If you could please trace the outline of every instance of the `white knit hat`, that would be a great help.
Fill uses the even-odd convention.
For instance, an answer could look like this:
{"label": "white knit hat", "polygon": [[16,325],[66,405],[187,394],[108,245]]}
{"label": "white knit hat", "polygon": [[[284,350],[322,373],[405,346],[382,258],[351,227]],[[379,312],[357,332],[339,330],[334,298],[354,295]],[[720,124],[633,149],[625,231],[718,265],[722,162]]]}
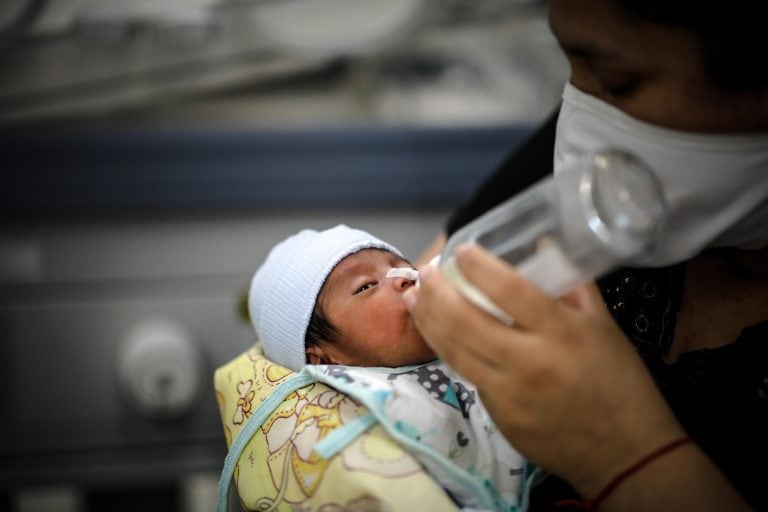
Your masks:
{"label": "white knit hat", "polygon": [[274,362],[298,372],[306,364],[305,339],[307,328],[319,293],[326,279],[336,265],[347,256],[364,249],[374,248],[387,250],[403,257],[399,250],[364,231],[349,228],[344,224],[324,231],[304,230],[276,245],[270,252],[266,260],[256,272],[251,282],[248,302],[250,318],[258,336],[262,342],[266,356]]}

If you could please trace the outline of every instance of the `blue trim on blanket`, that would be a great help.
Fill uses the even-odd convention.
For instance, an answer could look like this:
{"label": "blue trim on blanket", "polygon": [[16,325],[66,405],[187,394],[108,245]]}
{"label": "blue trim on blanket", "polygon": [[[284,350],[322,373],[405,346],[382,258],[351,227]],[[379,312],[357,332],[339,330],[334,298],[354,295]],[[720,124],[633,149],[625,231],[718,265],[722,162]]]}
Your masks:
{"label": "blue trim on blanket", "polygon": [[219,482],[216,510],[218,512],[226,512],[228,507],[228,495],[235,467],[243,451],[252,437],[266,419],[283,401],[289,394],[316,381],[313,377],[305,373],[299,373],[280,384],[254,412],[240,431],[233,443],[225,459],[224,465]]}

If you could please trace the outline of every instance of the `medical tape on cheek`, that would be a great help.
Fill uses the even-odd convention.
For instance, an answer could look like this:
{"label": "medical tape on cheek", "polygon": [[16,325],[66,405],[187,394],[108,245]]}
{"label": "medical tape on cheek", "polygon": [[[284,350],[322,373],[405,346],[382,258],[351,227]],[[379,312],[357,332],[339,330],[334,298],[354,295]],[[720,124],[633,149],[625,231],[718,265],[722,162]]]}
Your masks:
{"label": "medical tape on cheek", "polygon": [[402,267],[400,268],[391,268],[387,273],[384,278],[394,278],[401,277],[409,280],[413,282],[418,289],[420,284],[419,279],[419,273],[416,269],[408,267]]}
{"label": "medical tape on cheek", "polygon": [[401,277],[418,283],[418,278],[419,274],[417,270],[409,267],[403,267],[401,268],[391,268],[384,277],[387,278],[392,278]]}

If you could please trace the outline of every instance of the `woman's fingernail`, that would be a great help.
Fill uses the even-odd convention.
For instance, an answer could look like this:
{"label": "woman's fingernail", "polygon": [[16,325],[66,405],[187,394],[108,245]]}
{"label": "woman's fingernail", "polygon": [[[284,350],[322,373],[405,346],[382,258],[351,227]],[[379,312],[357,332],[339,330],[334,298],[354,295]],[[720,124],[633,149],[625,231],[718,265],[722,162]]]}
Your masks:
{"label": "woman's fingernail", "polygon": [[454,252],[455,256],[458,257],[462,257],[469,252],[473,244],[469,243],[463,243],[458,246]]}
{"label": "woman's fingernail", "polygon": [[410,311],[414,309],[418,300],[418,291],[416,287],[411,287],[403,293],[403,300],[405,304],[407,309]]}

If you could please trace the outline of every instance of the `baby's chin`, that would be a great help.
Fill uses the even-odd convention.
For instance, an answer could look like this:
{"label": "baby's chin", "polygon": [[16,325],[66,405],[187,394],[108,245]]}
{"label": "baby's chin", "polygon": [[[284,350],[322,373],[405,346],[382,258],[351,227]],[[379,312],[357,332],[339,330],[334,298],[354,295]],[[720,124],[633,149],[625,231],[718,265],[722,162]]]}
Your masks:
{"label": "baby's chin", "polygon": [[407,344],[412,345],[427,345],[423,337],[416,327],[412,321],[408,322],[402,334],[402,339],[407,340]]}
{"label": "baby's chin", "polygon": [[410,318],[400,336],[399,345],[402,347],[400,361],[398,361],[400,366],[423,363],[431,361],[438,357],[432,350],[416,327],[413,321]]}
{"label": "baby's chin", "polygon": [[415,350],[414,351],[412,359],[413,359],[409,364],[425,363],[433,360],[437,358],[437,356],[432,350],[422,337],[418,334],[418,338],[414,340],[413,345]]}

